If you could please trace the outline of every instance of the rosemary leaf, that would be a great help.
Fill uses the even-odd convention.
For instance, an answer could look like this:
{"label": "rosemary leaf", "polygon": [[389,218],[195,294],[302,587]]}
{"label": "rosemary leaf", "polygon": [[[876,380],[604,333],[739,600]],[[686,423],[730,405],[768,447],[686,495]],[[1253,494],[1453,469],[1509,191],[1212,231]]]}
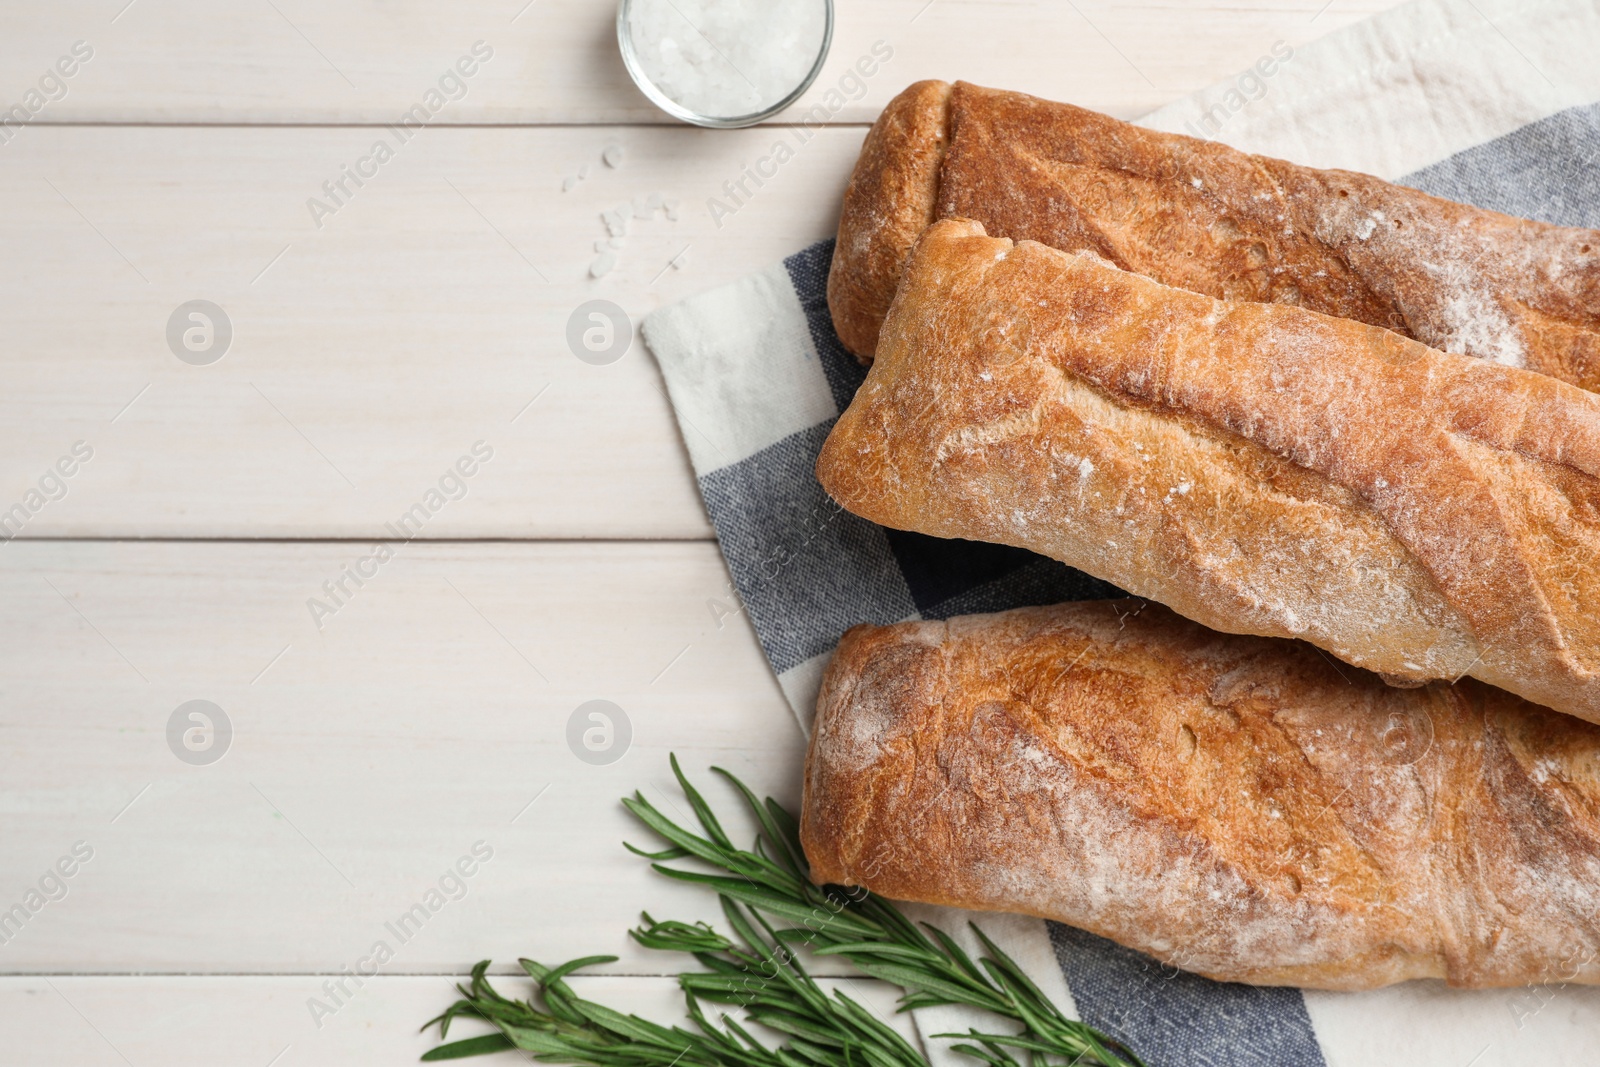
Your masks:
{"label": "rosemary leaf", "polygon": [[501,1033],[491,1033],[442,1045],[431,1050],[420,1057],[424,1061],[436,1061],[463,1058],[508,1050],[515,1047],[511,1040]]}

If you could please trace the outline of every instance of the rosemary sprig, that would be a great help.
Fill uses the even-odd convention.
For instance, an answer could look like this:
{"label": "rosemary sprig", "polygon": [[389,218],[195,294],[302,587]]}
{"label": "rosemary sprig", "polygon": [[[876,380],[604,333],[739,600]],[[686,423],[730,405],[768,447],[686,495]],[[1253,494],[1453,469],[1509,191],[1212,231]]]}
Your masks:
{"label": "rosemary sprig", "polygon": [[[738,778],[721,768],[713,768],[739,790],[760,829],[752,851],[737,848],[673,756],[671,767],[705,836],[692,833],[668,819],[639,793],[622,801],[628,810],[672,847],[651,853],[626,845],[631,851],[653,861],[653,869],[670,878],[700,884],[785,924],[773,932],[785,948],[808,947],[814,955],[842,957],[867,975],[909,990],[899,1001],[901,1010],[956,1004],[980,1008],[1024,1025],[1020,1034],[937,1034],[970,1040],[952,1047],[999,1067],[1014,1062],[1001,1049],[1022,1050],[1037,1067],[1059,1060],[1082,1067],[1142,1067],[1142,1061],[1121,1043],[1062,1013],[1008,956],[975,925],[970,927],[985,951],[976,962],[946,933],[926,923],[921,930],[891,902],[866,890],[813,885],[793,816],[772,798],[760,801]],[[632,936],[647,947],[696,953],[696,927],[652,921],[648,915]],[[707,874],[666,865],[668,861],[690,857],[702,860],[727,874]],[[683,975],[679,981],[688,993],[699,976]]]}
{"label": "rosemary sprig", "polygon": [[[589,957],[549,969],[527,958],[518,962],[535,981],[543,1003],[512,1001],[499,994],[484,977],[489,961],[481,961],[473,970],[470,986],[457,986],[463,997],[423,1028],[438,1023],[443,1038],[455,1016],[477,1017],[493,1023],[501,1032],[441,1045],[422,1056],[427,1062],[519,1048],[537,1060],[590,1067],[928,1067],[927,1061],[902,1036],[840,990],[829,997],[781,945],[770,925],[724,896],[723,911],[744,945],[733,943],[702,923],[695,927],[696,955],[710,972],[682,976],[688,1013],[698,1032],[659,1025],[576,996],[564,976],[586,965],[615,961],[616,957]],[[788,1037],[785,1044],[773,1050],[725,1013],[711,1021],[699,1001],[741,1004],[750,1020]],[[754,988],[744,980],[755,972],[764,976]]]}
{"label": "rosemary sprig", "polygon": [[[423,1028],[439,1023],[441,1040],[456,1016],[476,1017],[495,1025],[499,1032],[438,1046],[422,1057],[430,1062],[517,1048],[538,1060],[584,1067],[929,1067],[926,1059],[891,1028],[841,991],[826,995],[795,957],[797,948],[843,958],[867,975],[905,989],[900,1010],[954,1004],[975,1006],[1023,1024],[1020,1034],[933,1034],[964,1040],[950,1047],[995,1067],[1144,1067],[1126,1047],[1060,1012],[1005,953],[973,925],[984,952],[976,962],[951,937],[929,924],[920,930],[890,902],[865,890],[812,885],[794,817],[770,797],[762,803],[738,778],[716,767],[741,793],[760,828],[752,851],[735,847],[704,798],[689,782],[673,756],[671,766],[705,836],[697,835],[666,818],[638,792],[622,803],[670,847],[653,853],[627,846],[665,876],[713,888],[738,942],[725,937],[707,924],[655,920],[647,913],[631,935],[646,948],[690,953],[705,970],[678,976],[695,1030],[659,1025],[577,997],[564,978],[577,969],[616,957],[587,957],[551,969],[526,958],[519,962],[536,984],[538,1000],[516,1001],[501,996],[485,978],[488,960],[476,965],[461,998]],[[744,1007],[747,1019],[786,1036],[785,1044],[771,1049],[725,1013],[708,1019],[700,1002]],[[668,861],[694,857],[726,873],[708,874],[665,865]]]}

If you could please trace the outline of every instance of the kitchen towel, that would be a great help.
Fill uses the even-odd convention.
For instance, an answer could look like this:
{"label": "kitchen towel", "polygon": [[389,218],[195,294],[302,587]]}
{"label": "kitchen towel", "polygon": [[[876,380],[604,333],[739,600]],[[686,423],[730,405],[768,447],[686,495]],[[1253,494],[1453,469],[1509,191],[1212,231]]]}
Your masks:
{"label": "kitchen towel", "polygon": [[[643,335],[660,366],[741,606],[803,728],[808,727],[822,670],[842,631],[860,622],[886,623],[1117,594],[1104,583],[1026,551],[887,530],[843,511],[825,495],[812,472],[820,445],[866,374],[834,335],[824,297],[832,241],[805,248],[763,272],[655,312],[643,322]],[[1141,124],[1313,165],[1360,170],[1446,197],[1564,225],[1600,226],[1600,5],[1572,0],[1512,4],[1483,0],[1418,0],[1294,50],[1281,44],[1247,72],[1148,115]],[[1422,981],[1357,995],[1225,985],[1180,972],[1080,930],[1016,917],[980,917],[1056,997],[1088,1022],[1125,1041],[1153,1067],[1212,1064],[1446,1067],[1591,1062],[1600,1028],[1600,990],[1571,987],[1465,992]],[[957,1028],[953,1016],[921,1012],[916,1020],[925,1034]],[[928,1043],[936,1064],[972,1063]],[[966,916],[951,911],[941,925],[954,929]]]}

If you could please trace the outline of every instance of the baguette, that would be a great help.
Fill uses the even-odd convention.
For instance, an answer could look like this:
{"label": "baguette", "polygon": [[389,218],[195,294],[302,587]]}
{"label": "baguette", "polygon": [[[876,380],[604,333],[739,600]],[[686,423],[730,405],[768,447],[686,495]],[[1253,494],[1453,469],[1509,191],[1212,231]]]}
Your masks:
{"label": "baguette", "polygon": [[918,82],[891,101],[867,137],[846,193],[828,287],[833,323],[847,349],[870,359],[908,252],[920,231],[936,218],[960,216],[978,220],[994,235],[1039,241],[1064,250],[1090,249],[1117,266],[1214,298],[1286,303],[1390,329],[1440,349],[1534,370],[1589,389],[1600,389],[1600,233],[1528,221],[1442,199],[1358,173],[1303,167],[1194,138],[1150,131],[1080,108],[962,83]]}
{"label": "baguette", "polygon": [[1382,329],[1285,305],[1218,301],[1114,268],[1093,256],[984,236],[977,222],[946,219],[929,227],[911,257],[867,378],[825,442],[816,467],[821,484],[846,509],[882,525],[936,536],[1004,543],[1045,554],[1224,632],[1300,638],[1402,685],[1470,674],[1556,710],[1600,720],[1600,397],[1536,373],[1435,351]]}
{"label": "baguette", "polygon": [[1102,600],[848,631],[825,674],[806,765],[800,836],[817,884],[862,886],[893,899],[1029,914],[1078,926],[1191,972],[1224,981],[1351,990],[1425,977],[1475,987],[1600,980],[1600,730],[1473,681],[1401,690],[1327,659],[1306,644],[1216,634],[1154,605]]}

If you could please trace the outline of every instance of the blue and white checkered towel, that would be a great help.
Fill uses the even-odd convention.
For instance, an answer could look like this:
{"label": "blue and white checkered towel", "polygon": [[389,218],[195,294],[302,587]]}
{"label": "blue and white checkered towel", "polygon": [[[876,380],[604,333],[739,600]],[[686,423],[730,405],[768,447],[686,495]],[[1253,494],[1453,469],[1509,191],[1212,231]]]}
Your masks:
{"label": "blue and white checkered towel", "polygon": [[[832,241],[814,245],[761,273],[653,313],[643,324],[644,337],[660,363],[722,552],[762,648],[803,726],[809,726],[820,675],[840,634],[851,625],[929,618],[1116,594],[1107,584],[1022,550],[886,530],[843,511],[826,496],[812,473],[821,444],[865,375],[834,335],[824,298]],[[1243,149],[1314,165],[1364,171],[1436,194],[1518,215],[1567,225],[1600,226],[1600,5],[1577,0],[1509,4],[1489,0],[1419,0],[1292,52],[1279,44],[1271,61],[1145,118],[1151,128],[1209,136]],[[1081,931],[1018,917],[984,916],[982,920],[1056,997],[1092,1024],[1124,1040],[1154,1067],[1185,1065],[1399,1065],[1426,1067],[1600,1063],[1600,990],[1574,987],[1465,992],[1424,981],[1357,995],[1225,985],[1182,973]],[[949,1029],[951,1020],[918,1015],[925,1033]],[[942,926],[958,929],[961,915],[946,915]]]}

